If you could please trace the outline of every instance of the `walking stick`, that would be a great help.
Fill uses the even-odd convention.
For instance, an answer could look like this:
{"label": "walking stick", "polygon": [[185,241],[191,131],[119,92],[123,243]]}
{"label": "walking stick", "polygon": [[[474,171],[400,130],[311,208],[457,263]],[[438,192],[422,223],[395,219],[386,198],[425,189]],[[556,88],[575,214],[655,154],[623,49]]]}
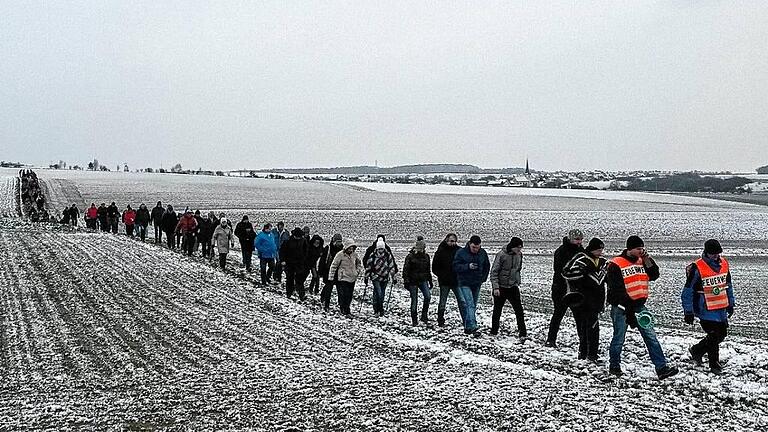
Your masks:
{"label": "walking stick", "polygon": [[387,294],[386,308],[385,308],[388,313],[389,310],[390,300],[392,295],[392,291],[393,291],[396,284],[393,282],[390,287],[388,295]]}
{"label": "walking stick", "polygon": [[359,305],[357,314],[358,313],[359,315],[362,309],[362,303],[366,293],[367,293],[367,290],[368,286],[367,283],[364,287],[364,291],[362,296],[360,297],[359,298]]}

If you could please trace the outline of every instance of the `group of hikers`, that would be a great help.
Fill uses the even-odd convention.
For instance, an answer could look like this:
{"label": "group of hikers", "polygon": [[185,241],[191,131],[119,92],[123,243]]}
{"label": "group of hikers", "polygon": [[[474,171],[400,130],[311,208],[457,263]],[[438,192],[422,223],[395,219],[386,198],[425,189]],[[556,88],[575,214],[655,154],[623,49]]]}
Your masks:
{"label": "group of hikers", "polygon": [[[373,312],[382,317],[388,308],[387,286],[390,297],[399,278],[410,294],[410,313],[412,326],[430,322],[428,314],[435,275],[439,286],[437,326],[445,326],[447,300],[451,292],[455,298],[465,334],[479,336],[476,312],[481,286],[490,278],[493,307],[490,335],[498,335],[503,307],[508,301],[514,310],[520,342],[528,340],[520,289],[523,264],[523,240],[515,236],[490,260],[479,236],[473,234],[462,248],[455,233],[447,234],[430,260],[425,240],[419,235],[404,260],[401,272],[384,235],[379,235],[360,257],[354,240],[335,233],[327,245],[320,235],[311,235],[309,227],[286,229],[283,222],[263,224],[258,232],[246,215],[234,226],[224,213],[175,212],[172,206],[163,207],[160,201],[150,212],[143,203],[134,211],[129,205],[121,214],[114,202],[109,206],[92,204],[85,212],[86,226],[116,233],[118,217],[124,223],[127,236],[137,234],[144,242],[148,224],[154,224],[156,243],[162,243],[162,235],[166,234],[167,248],[180,248],[190,256],[202,244],[202,256],[211,259],[217,254],[221,268],[225,268],[230,247],[238,240],[245,270],[251,273],[253,252],[258,256],[261,284],[281,284],[285,274],[285,292],[289,299],[296,293],[302,302],[308,293],[319,294],[324,311],[329,311],[332,289],[336,288],[339,308],[342,314],[350,317],[355,283],[362,277],[366,290],[371,284]],[[614,334],[609,346],[609,374],[622,377],[621,358],[627,328],[636,328],[642,336],[659,380],[678,374],[678,368],[668,363],[655,333],[652,316],[645,303],[650,294],[649,283],[660,277],[659,267],[646,250],[643,239],[630,235],[621,254],[608,260],[604,255],[605,244],[598,238],[592,238],[584,248],[584,235],[579,229],[572,229],[554,253],[552,295],[554,309],[545,345],[557,349],[557,337],[562,320],[568,309],[572,311],[579,340],[578,358],[599,364],[599,315],[608,304]],[[705,241],[702,256],[686,268],[687,278],[681,296],[684,321],[691,325],[697,316],[706,336],[688,350],[697,365],[707,356],[710,372],[722,374],[719,345],[727,335],[728,320],[733,313],[735,303],[728,261],[721,256],[722,247],[716,239]],[[79,215],[74,204],[69,211],[69,223]],[[419,311],[419,293],[423,303]]]}

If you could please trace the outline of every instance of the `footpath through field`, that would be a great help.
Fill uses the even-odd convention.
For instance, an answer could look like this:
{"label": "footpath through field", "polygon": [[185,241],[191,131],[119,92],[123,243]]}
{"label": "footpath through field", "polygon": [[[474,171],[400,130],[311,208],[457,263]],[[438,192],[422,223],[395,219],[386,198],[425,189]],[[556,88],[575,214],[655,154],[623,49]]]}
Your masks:
{"label": "footpath through field", "polygon": [[[207,262],[125,237],[0,218],[0,372],[0,429],[43,428],[249,428],[257,430],[395,430],[690,430],[759,430],[768,427],[768,352],[757,339],[731,338],[723,345],[730,373],[716,378],[684,362],[684,351],[697,335],[679,330],[659,331],[669,359],[681,365],[681,375],[658,382],[637,335],[629,336],[625,361],[629,379],[607,380],[605,369],[575,359],[575,335],[565,328],[561,351],[547,350],[537,343],[519,344],[515,338],[468,338],[461,333],[456,316],[445,330],[405,326],[405,303],[395,302],[388,316],[379,320],[364,312],[352,320],[322,312],[315,298],[301,304],[253,282],[253,278],[236,270],[222,272]],[[542,333],[548,317],[532,313],[529,332]]]}

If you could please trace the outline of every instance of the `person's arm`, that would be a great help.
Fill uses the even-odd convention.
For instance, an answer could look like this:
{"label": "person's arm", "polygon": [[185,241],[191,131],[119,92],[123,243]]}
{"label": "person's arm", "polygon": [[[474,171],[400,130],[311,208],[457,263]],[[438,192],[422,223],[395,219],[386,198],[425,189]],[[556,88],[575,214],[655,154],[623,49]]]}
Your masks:
{"label": "person's arm", "polygon": [[681,293],[681,302],[684,314],[685,315],[694,315],[694,301],[696,284],[700,281],[700,278],[697,267],[692,264],[686,282]]}
{"label": "person's arm", "polygon": [[470,271],[469,267],[469,263],[465,261],[462,257],[463,255],[461,250],[456,252],[452,265],[453,269],[456,274],[463,273]]}
{"label": "person's arm", "polygon": [[341,255],[344,251],[339,251],[341,252],[337,253],[332,262],[328,272],[328,280],[332,280],[334,281],[336,280],[335,275],[337,270],[338,270],[341,260]]}
{"label": "person's arm", "polygon": [[620,267],[614,263],[610,262],[608,268],[607,282],[608,286],[608,297],[611,304],[621,305],[626,308],[632,308],[633,302],[627,293]]}
{"label": "person's arm", "polygon": [[574,281],[580,279],[584,276],[586,272],[586,268],[581,260],[582,256],[578,254],[571,259],[564,267],[561,272],[562,277],[566,280],[570,281]]}
{"label": "person's arm", "polygon": [[501,254],[504,252],[500,252],[495,258],[490,272],[490,277],[492,288],[495,296],[496,292],[499,288],[499,275],[501,268]]}
{"label": "person's arm", "polygon": [[731,317],[734,312],[735,304],[735,298],[733,290],[732,281],[730,272],[728,272],[727,277],[727,289],[726,289],[729,302],[729,305],[727,309],[727,313],[729,318]]}
{"label": "person's arm", "polygon": [[408,286],[410,283],[409,279],[411,270],[411,255],[409,255],[411,254],[407,255],[404,261],[402,275],[403,282],[405,286]]}
{"label": "person's arm", "polygon": [[487,254],[488,253],[483,250],[481,250],[482,255],[483,253],[484,259],[482,271],[482,281],[486,281],[490,272],[490,261]]}

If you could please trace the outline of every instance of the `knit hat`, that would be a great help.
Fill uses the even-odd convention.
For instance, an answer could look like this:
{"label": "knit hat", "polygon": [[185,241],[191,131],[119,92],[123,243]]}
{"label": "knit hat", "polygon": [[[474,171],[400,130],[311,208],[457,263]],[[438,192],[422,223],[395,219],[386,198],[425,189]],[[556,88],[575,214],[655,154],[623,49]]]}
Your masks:
{"label": "knit hat", "polygon": [[479,236],[475,235],[474,235],[470,237],[469,243],[477,245],[480,245],[481,243],[481,239]]}
{"label": "knit hat", "polygon": [[422,252],[426,250],[426,243],[422,240],[417,240],[415,243],[413,248],[414,250]]}
{"label": "knit hat", "polygon": [[343,246],[344,250],[348,250],[347,249],[354,246],[355,247],[357,246],[354,240],[350,238],[348,238],[343,241]]}
{"label": "knit hat", "polygon": [[596,237],[590,240],[589,243],[586,248],[586,251],[589,252],[604,248],[604,242],[600,239]]}
{"label": "knit hat", "polygon": [[295,237],[303,237],[304,235],[302,228],[296,227],[295,227],[291,234]]}
{"label": "knit hat", "polygon": [[582,239],[585,237],[584,236],[581,230],[577,229],[573,229],[568,232],[568,239],[571,240]]}
{"label": "knit hat", "polygon": [[634,249],[640,247],[644,247],[644,243],[643,241],[639,236],[633,235],[628,238],[626,242],[626,249],[629,250]]}
{"label": "knit hat", "polygon": [[523,247],[523,240],[518,237],[512,237],[508,245],[509,249],[517,247]]}
{"label": "knit hat", "polygon": [[342,235],[338,233],[337,233],[333,235],[331,239],[331,243],[342,240]]}
{"label": "knit hat", "polygon": [[383,238],[379,238],[376,243],[376,249],[384,249],[386,248],[386,244]]}
{"label": "knit hat", "polygon": [[723,250],[718,240],[714,239],[708,239],[704,244],[704,253],[711,255],[719,254],[723,252]]}
{"label": "knit hat", "polygon": [[220,223],[222,226],[226,226],[228,224],[228,220],[226,218],[222,218],[220,219]]}

